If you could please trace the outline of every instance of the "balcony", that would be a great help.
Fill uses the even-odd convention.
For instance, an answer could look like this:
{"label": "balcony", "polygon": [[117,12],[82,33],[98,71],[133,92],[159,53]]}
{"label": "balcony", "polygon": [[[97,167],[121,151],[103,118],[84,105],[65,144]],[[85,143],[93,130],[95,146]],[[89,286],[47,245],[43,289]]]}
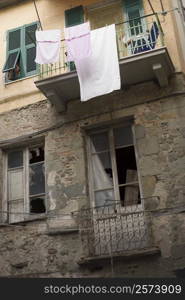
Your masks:
{"label": "balcony", "polygon": [[[122,88],[123,87],[147,81],[156,80],[160,87],[166,87],[168,84],[168,79],[174,71],[174,67],[164,42],[164,34],[156,14],[151,14],[141,18],[133,19],[122,23],[116,24],[117,43]],[[62,39],[61,44],[60,61],[54,64],[42,65],[40,69],[39,80],[35,82],[36,85],[45,96],[55,105],[57,110],[61,112],[66,110],[66,105],[69,100],[80,99],[80,91],[78,77],[73,63],[66,63],[66,50],[65,41]]]}
{"label": "balcony", "polygon": [[84,256],[81,263],[98,259],[104,259],[111,256],[128,258],[130,256],[158,254],[160,250],[154,246],[153,241],[152,232],[151,213],[141,210],[141,205],[123,206],[114,200],[114,204],[107,205],[102,207],[98,207],[81,210],[78,214],[79,226],[81,236],[82,246],[84,252]]}

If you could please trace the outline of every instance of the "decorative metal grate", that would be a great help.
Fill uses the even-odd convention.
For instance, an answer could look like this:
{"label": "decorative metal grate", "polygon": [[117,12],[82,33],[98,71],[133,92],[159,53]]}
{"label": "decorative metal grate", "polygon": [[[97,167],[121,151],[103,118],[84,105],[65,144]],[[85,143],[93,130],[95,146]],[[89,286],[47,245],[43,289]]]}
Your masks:
{"label": "decorative metal grate", "polygon": [[145,248],[151,246],[152,237],[151,234],[151,222],[150,213],[142,210],[141,205],[135,205],[123,207],[120,203],[116,203],[102,207],[97,207],[88,209],[84,209],[79,212],[79,224],[83,248],[86,252],[86,256],[96,256],[105,255],[118,254],[124,251],[140,249]]}

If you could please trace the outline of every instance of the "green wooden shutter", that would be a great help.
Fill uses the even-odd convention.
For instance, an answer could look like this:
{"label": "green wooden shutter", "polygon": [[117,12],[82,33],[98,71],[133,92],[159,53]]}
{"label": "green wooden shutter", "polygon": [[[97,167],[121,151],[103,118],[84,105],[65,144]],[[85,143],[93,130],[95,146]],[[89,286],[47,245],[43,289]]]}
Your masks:
{"label": "green wooden shutter", "polygon": [[[21,74],[15,74],[15,70],[16,64],[20,64],[21,56],[21,28],[17,28],[7,32],[7,59],[3,68],[3,72],[6,73],[7,73],[6,80],[6,81],[18,79],[20,78]],[[11,78],[10,76],[11,74]]]}
{"label": "green wooden shutter", "polygon": [[[78,6],[71,9],[65,11],[65,26],[68,27],[69,27],[81,24],[84,22],[84,15],[83,6]],[[70,62],[69,65],[70,71],[75,71],[76,69],[75,64],[74,62]]]}
{"label": "green wooden shutter", "polygon": [[75,7],[71,9],[65,11],[65,26],[68,27],[74,26],[80,24],[84,22],[84,15],[83,6],[78,6],[76,7]]}
{"label": "green wooden shutter", "polygon": [[[37,73],[38,67],[35,62],[36,50],[35,32],[37,28],[37,24],[35,21],[34,23],[27,25],[11,30],[7,32],[7,58],[2,72],[7,73],[6,80],[7,81],[17,80],[26,76],[29,76]],[[18,64],[20,68],[20,72],[16,74],[16,64]]]}
{"label": "green wooden shutter", "polygon": [[11,51],[16,49],[20,49],[21,45],[21,28],[19,28],[8,32],[8,51]]}
{"label": "green wooden shutter", "polygon": [[3,69],[3,72],[7,72],[15,69],[17,63],[20,55],[20,50],[16,50],[16,52],[10,53],[9,52],[8,57]]}
{"label": "green wooden shutter", "polygon": [[26,76],[32,75],[36,73],[37,69],[37,64],[35,63],[36,51],[36,43],[35,32],[37,29],[37,23],[33,23],[33,24],[25,26],[23,32],[24,30],[24,38],[23,36],[24,44],[23,46],[24,50],[24,56],[25,68],[25,72]]}

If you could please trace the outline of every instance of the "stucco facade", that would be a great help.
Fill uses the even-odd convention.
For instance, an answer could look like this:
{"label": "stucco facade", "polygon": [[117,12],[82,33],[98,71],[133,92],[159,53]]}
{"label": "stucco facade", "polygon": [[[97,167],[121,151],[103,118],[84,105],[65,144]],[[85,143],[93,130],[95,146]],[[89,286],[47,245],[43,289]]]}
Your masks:
{"label": "stucco facade", "polygon": [[[163,4],[167,14],[158,14],[164,33],[164,40],[175,69],[166,87],[160,87],[157,81],[148,81],[124,87],[120,90],[83,103],[78,98],[67,102],[67,111],[60,113],[42,93],[36,86],[34,82],[40,79],[37,75],[8,83],[4,83],[4,74],[0,74],[0,166],[0,206],[1,210],[0,239],[0,276],[19,277],[150,277],[175,277],[179,269],[182,277],[185,266],[185,237],[184,233],[185,225],[185,188],[184,184],[185,178],[184,166],[185,162],[185,127],[184,123],[185,111],[185,83],[183,62],[178,45],[171,1],[164,0]],[[88,256],[86,245],[86,236],[81,225],[84,217],[80,212],[92,206],[89,178],[87,139],[89,131],[115,124],[124,124],[127,119],[132,120],[134,134],[139,182],[143,208],[144,222],[150,235],[150,240],[147,246],[122,251],[118,254]],[[6,178],[5,156],[8,151],[37,143],[44,143],[45,152],[46,200],[47,213],[31,219],[7,224],[6,197]],[[1,70],[5,62],[6,52],[6,31],[38,20],[32,1],[26,1],[15,6],[8,6],[0,10],[1,28],[0,48],[3,49],[0,61]],[[44,29],[64,28],[64,10],[80,5],[86,6],[100,1],[59,1],[38,0],[37,5],[41,21]],[[155,11],[161,12],[160,0],[153,0],[152,4]],[[143,1],[145,14],[151,13],[151,9],[147,1]],[[12,18],[7,19],[11,14]]]}

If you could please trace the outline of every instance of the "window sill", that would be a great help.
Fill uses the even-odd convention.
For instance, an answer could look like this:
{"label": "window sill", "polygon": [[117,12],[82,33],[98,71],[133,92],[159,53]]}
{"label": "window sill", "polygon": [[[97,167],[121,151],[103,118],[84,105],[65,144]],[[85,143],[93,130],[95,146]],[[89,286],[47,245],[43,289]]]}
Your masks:
{"label": "window sill", "polygon": [[86,257],[82,257],[78,262],[79,265],[90,265],[95,264],[102,263],[108,260],[110,260],[110,258],[112,258],[116,261],[117,260],[126,260],[136,258],[134,259],[151,255],[160,255],[161,252],[159,248],[157,247],[153,247],[149,248],[141,249],[125,251],[121,253],[117,254],[112,254],[112,256],[108,255],[103,256]]}
{"label": "window sill", "polygon": [[37,77],[39,74],[38,73],[36,74],[25,77],[15,80],[10,81],[8,82],[4,82],[5,87],[6,86],[17,82],[23,81],[27,79]]}
{"label": "window sill", "polygon": [[59,235],[70,234],[77,233],[80,231],[78,230],[80,229],[76,228],[63,229],[57,228],[59,229],[55,228],[57,229],[52,229],[47,232],[46,234],[52,236]]}
{"label": "window sill", "polygon": [[47,216],[45,215],[41,216],[31,216],[24,220],[19,222],[10,223],[4,222],[5,223],[0,223],[0,228],[7,227],[21,226],[25,226],[29,223],[31,222],[42,221],[47,219]]}

